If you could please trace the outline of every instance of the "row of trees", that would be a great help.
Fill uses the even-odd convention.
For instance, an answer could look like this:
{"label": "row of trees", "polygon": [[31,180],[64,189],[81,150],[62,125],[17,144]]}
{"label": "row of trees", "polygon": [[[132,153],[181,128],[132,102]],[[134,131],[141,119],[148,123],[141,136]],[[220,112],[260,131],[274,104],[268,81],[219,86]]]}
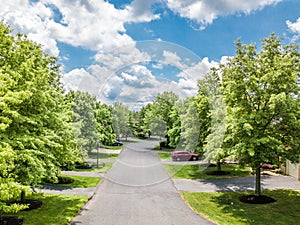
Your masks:
{"label": "row of trees", "polygon": [[25,194],[30,194],[32,189],[40,185],[44,179],[56,181],[61,169],[71,167],[77,162],[81,161],[85,152],[98,146],[100,142],[109,143],[115,140],[115,135],[112,130],[111,107],[97,102],[95,98],[86,93],[74,92],[64,93],[63,87],[60,82],[61,77],[56,59],[44,53],[40,46],[28,40],[26,36],[19,34],[15,36],[11,34],[10,28],[0,23],[0,212],[14,212],[26,207],[21,204],[6,204],[13,200],[24,200]]}
{"label": "row of trees", "polygon": [[236,55],[220,66],[211,70],[198,84],[199,90],[196,96],[182,100],[173,92],[159,93],[154,102],[145,106],[138,112],[133,112],[117,101],[113,106],[102,104],[89,94],[73,91],[65,94],[61,85],[59,69],[56,59],[44,53],[40,46],[30,41],[23,35],[11,36],[11,29],[0,23],[0,212],[17,211],[24,206],[15,204],[7,205],[8,201],[19,198],[29,191],[29,187],[35,187],[45,179],[55,181],[61,168],[69,167],[81,160],[86,152],[105,144],[114,142],[117,138],[131,136],[157,135],[166,137],[166,145],[204,154],[209,159],[214,159],[218,164],[227,157],[231,157],[251,166],[256,173],[257,178],[256,194],[260,196],[260,167],[264,162],[283,163],[287,159],[294,161],[299,160],[300,150],[300,109],[298,80],[300,72],[299,52],[297,46],[291,44],[283,45],[281,40],[274,34],[263,40],[261,50],[257,51],[255,45],[244,45],[238,40],[236,44]]}
{"label": "row of trees", "polygon": [[263,39],[261,49],[257,50],[255,44],[243,45],[240,40],[236,41],[236,55],[217,68],[213,68],[198,84],[199,89],[197,96],[180,101],[175,93],[166,92],[158,95],[153,103],[142,108],[138,116],[138,123],[139,131],[165,136],[168,146],[184,148],[190,151],[204,153],[207,159],[213,159],[218,165],[218,169],[221,169],[221,161],[227,158],[238,160],[240,164],[249,165],[256,174],[256,195],[261,196],[260,177],[260,169],[263,163],[273,163],[279,165],[285,163],[288,158],[293,162],[299,162],[300,150],[300,107],[299,88],[300,66],[300,54],[297,46],[293,44],[283,45],[282,40],[272,33],[268,38]]}

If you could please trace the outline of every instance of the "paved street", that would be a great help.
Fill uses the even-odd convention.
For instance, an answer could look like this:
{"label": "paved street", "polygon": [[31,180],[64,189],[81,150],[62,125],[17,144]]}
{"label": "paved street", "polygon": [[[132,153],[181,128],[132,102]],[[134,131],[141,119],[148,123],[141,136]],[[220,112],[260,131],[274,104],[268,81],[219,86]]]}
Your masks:
{"label": "paved street", "polygon": [[136,225],[159,224],[163,225],[202,224],[212,224],[193,212],[184,202],[179,195],[172,181],[163,167],[161,161],[151,150],[155,144],[153,141],[144,141],[142,142],[134,143],[127,145],[118,158],[111,169],[105,176],[98,188],[94,196],[83,209],[78,216],[73,219],[72,225],[97,225],[101,224],[110,225]]}
{"label": "paved street", "polygon": [[[170,179],[162,165],[172,160],[160,160],[152,149],[157,144],[153,141],[138,141],[140,142],[130,144],[123,150],[115,161],[112,168],[108,173],[64,171],[63,174],[86,176],[101,176],[103,178],[100,184],[97,188],[70,188],[45,186],[42,191],[49,193],[93,196],[77,217],[73,219],[72,225],[97,225],[140,224],[160,224],[164,225],[175,224],[212,224],[202,218],[191,210],[183,201],[177,191],[198,192],[244,191],[247,190],[254,190],[255,182],[255,176],[225,179],[198,180],[184,179]],[[262,189],[291,189],[300,190],[300,181],[288,176],[262,176]],[[201,162],[174,162],[178,164],[192,164]]]}

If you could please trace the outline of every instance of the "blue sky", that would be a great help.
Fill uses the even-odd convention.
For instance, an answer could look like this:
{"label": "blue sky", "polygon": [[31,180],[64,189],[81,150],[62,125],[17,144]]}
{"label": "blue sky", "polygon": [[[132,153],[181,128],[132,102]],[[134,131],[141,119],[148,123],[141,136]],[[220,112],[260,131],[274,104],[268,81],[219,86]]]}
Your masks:
{"label": "blue sky", "polygon": [[41,44],[47,53],[58,57],[66,90],[77,89],[88,91],[92,94],[97,96],[100,101],[108,103],[119,101],[126,103],[133,108],[137,108],[152,101],[159,91],[173,91],[183,97],[195,95],[197,88],[197,82],[212,66],[216,66],[227,57],[234,56],[234,41],[240,38],[243,43],[249,44],[255,42],[259,46],[262,39],[269,36],[271,32],[275,32],[278,36],[283,37],[286,43],[293,42],[299,44],[300,26],[300,0],[294,0],[188,0],[123,0],[30,0],[0,1],[0,18],[17,32],[26,33],[31,40]]}

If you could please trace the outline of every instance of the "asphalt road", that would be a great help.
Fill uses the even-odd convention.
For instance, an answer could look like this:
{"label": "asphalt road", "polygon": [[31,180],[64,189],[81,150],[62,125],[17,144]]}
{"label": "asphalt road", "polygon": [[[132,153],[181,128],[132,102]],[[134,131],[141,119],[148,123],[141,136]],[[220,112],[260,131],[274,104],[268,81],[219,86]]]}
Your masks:
{"label": "asphalt road", "polygon": [[130,144],[123,150],[111,169],[106,175],[100,184],[94,196],[83,209],[78,216],[73,219],[72,225],[153,225],[178,225],[187,224],[191,225],[195,224],[199,225],[204,224],[213,224],[195,213],[187,206],[181,198],[176,189],[173,182],[165,170],[159,158],[151,150],[157,143],[150,141],[141,141],[139,142]]}

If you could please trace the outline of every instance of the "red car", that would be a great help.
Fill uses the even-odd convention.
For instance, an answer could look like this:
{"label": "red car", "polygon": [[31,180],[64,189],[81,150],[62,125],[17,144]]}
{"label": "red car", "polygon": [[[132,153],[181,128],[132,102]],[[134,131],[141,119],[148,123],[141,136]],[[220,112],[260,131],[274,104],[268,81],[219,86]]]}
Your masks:
{"label": "red car", "polygon": [[191,153],[187,151],[174,151],[172,154],[172,159],[177,161],[184,160],[190,160],[195,161],[199,159],[199,154],[193,153]]}

